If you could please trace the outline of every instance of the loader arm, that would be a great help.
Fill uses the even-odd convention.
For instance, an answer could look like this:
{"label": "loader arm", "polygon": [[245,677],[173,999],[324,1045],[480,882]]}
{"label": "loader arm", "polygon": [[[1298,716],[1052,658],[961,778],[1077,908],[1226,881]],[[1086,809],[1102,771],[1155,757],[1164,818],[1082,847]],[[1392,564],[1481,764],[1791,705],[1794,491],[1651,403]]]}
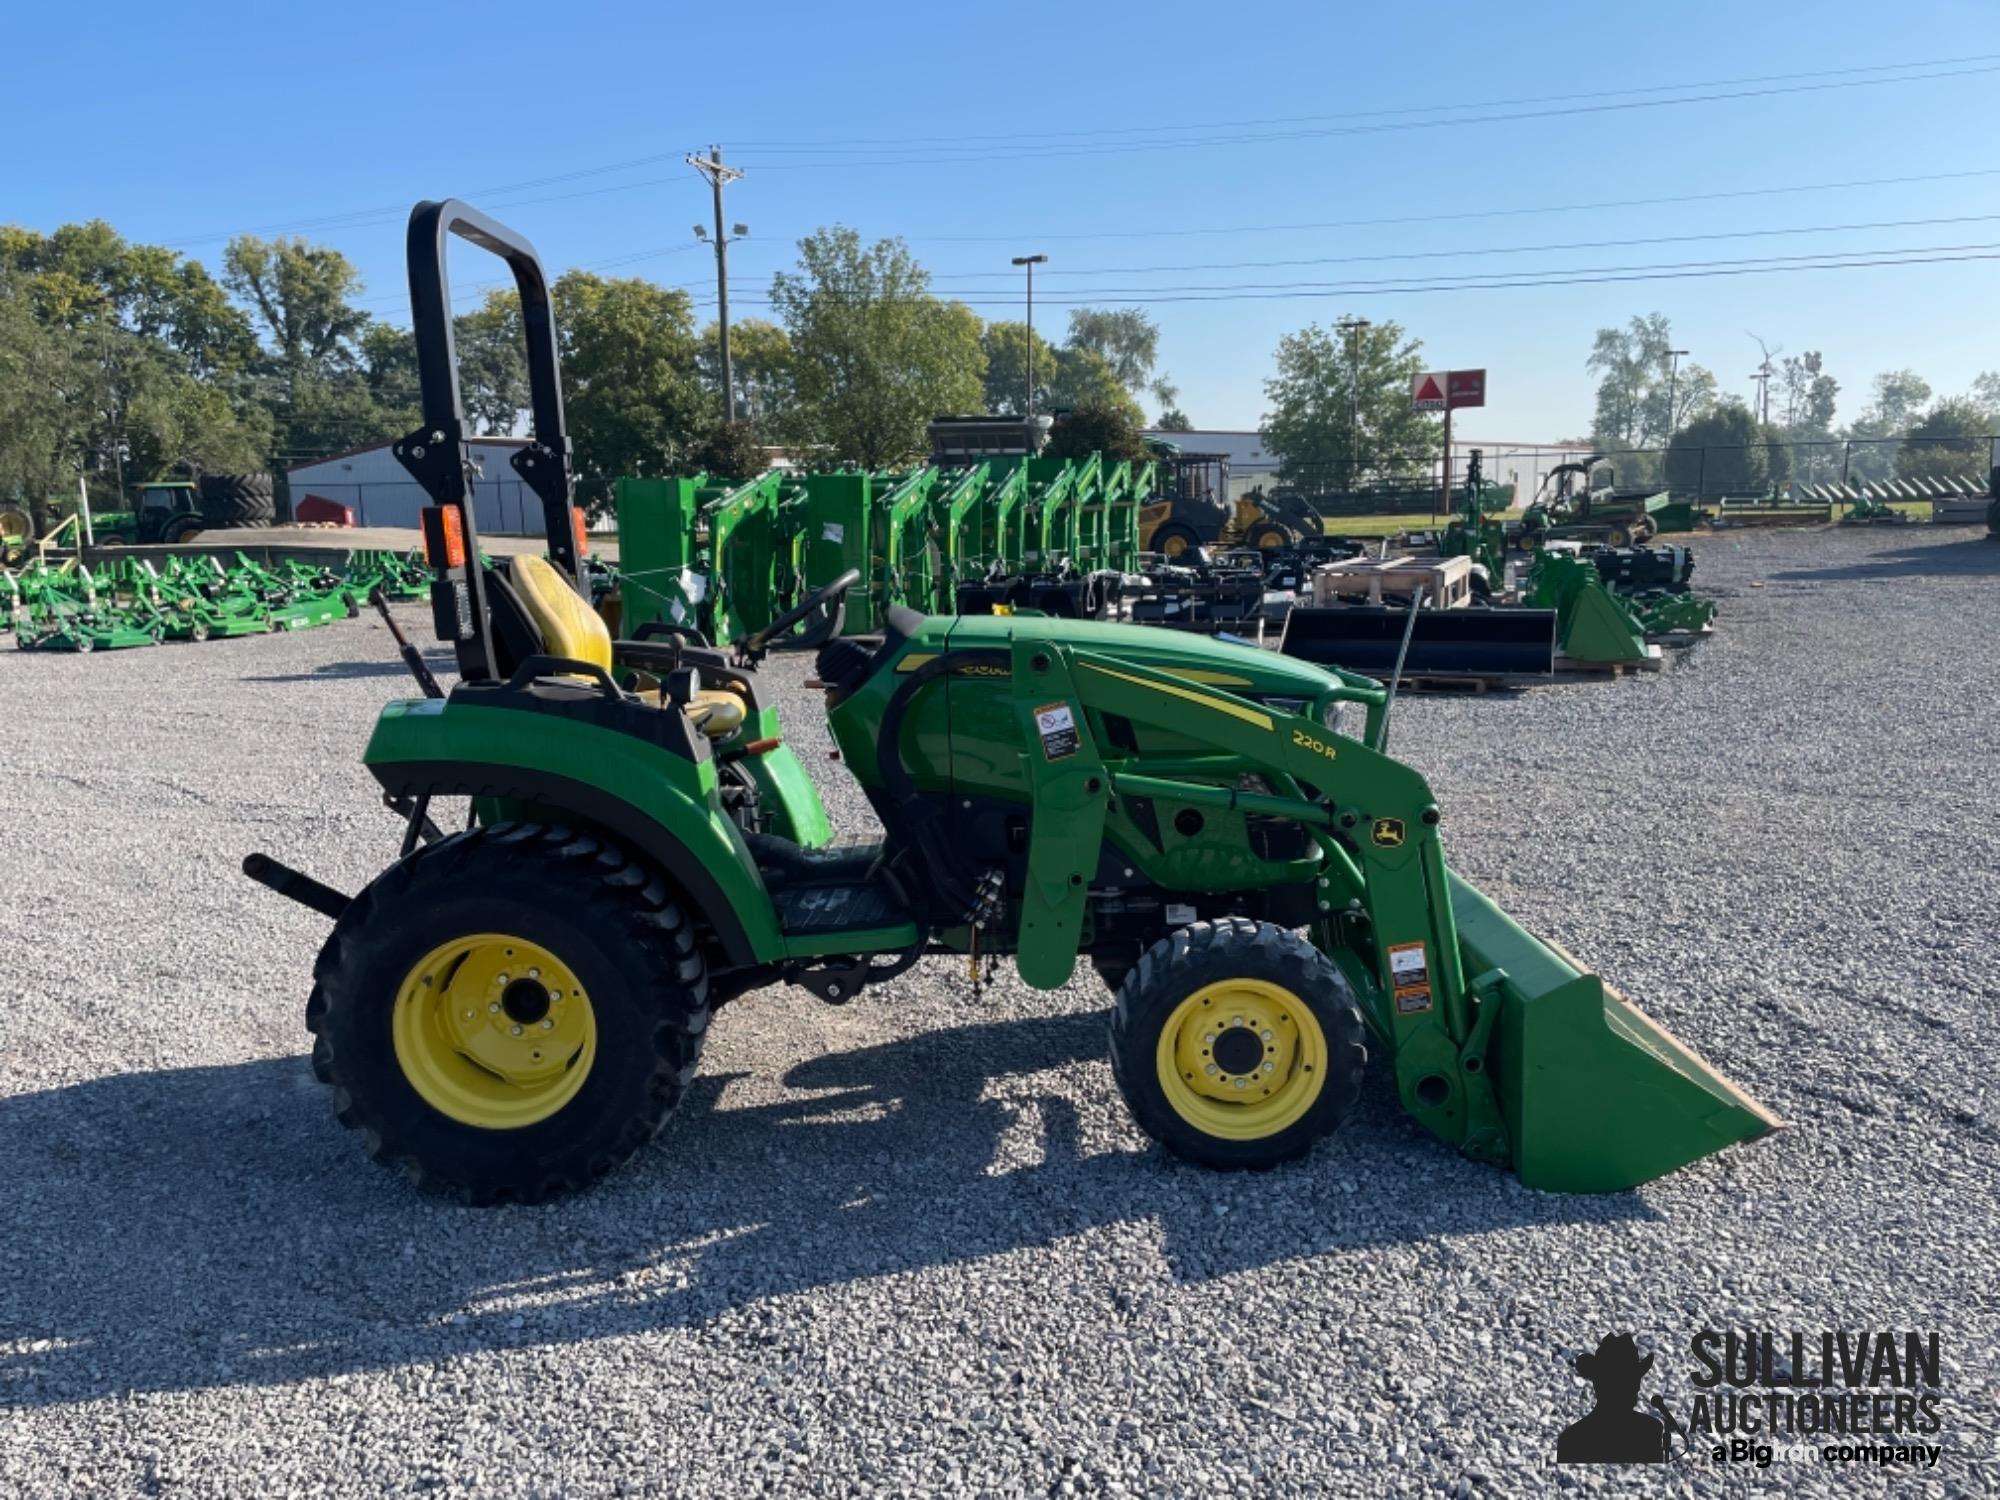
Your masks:
{"label": "loader arm", "polygon": [[[1057,964],[1028,954],[1031,940],[1058,948],[1071,940],[1064,902],[1081,903],[1082,841],[1095,847],[1107,806],[1117,797],[1150,797],[1161,807],[1217,807],[1293,821],[1307,831],[1321,852],[1312,938],[1353,984],[1369,1027],[1391,1054],[1403,1105],[1428,1129],[1474,1158],[1513,1166],[1528,1186],[1568,1192],[1628,1188],[1733,1143],[1779,1128],[1776,1119],[1682,1043],[1566,955],[1521,930],[1444,862],[1438,802],[1419,773],[1308,718],[1125,659],[1045,641],[1014,645],[1014,701],[1029,708],[1026,755],[1034,788],[1061,816],[1033,820],[1028,913],[1044,924],[1021,938],[1024,978]],[[1103,745],[1106,716],[1174,729],[1207,742],[1213,753],[1170,768]],[[1049,750],[1049,710],[1061,702],[1072,706],[1076,733]],[[1259,776],[1270,792],[1245,790],[1244,776]],[[1340,688],[1336,695],[1367,698],[1366,689]]]}

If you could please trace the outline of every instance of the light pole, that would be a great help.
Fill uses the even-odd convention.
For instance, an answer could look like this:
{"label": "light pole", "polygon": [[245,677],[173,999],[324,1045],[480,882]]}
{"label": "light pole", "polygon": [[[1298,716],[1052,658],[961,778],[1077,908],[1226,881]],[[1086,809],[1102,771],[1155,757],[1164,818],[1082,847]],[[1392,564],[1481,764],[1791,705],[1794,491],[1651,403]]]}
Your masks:
{"label": "light pole", "polygon": [[1678,358],[1686,356],[1690,351],[1676,349],[1664,351],[1670,360],[1668,423],[1667,438],[1670,443],[1676,425],[1676,390]]}
{"label": "light pole", "polygon": [[1047,262],[1047,254],[1038,254],[1012,257],[1012,265],[1026,268],[1027,384],[1026,414],[1031,424],[1034,414],[1035,390],[1034,386],[1032,300],[1033,266]]}
{"label": "light pole", "polygon": [[1360,331],[1372,326],[1371,320],[1349,317],[1338,321],[1335,328],[1346,333],[1350,365],[1350,447],[1348,488],[1353,490],[1360,457],[1358,411],[1358,394],[1359,376],[1356,337]]}
{"label": "light pole", "polygon": [[[742,170],[723,165],[719,146],[711,146],[709,158],[689,154],[685,160],[711,183],[714,205],[714,246],[717,263],[718,317],[722,385],[726,420],[734,423],[735,409],[729,328],[727,249],[729,240],[724,231],[723,190],[726,184],[742,178]],[[697,240],[708,238],[704,228],[698,224],[693,229]],[[734,227],[738,238],[747,235],[748,228],[739,224]]]}

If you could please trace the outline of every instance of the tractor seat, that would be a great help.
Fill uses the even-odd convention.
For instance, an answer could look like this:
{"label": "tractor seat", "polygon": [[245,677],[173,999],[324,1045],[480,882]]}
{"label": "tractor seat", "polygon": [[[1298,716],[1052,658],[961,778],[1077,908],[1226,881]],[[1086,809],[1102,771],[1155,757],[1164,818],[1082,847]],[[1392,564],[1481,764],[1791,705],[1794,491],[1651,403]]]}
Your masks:
{"label": "tractor seat", "polygon": [[[541,638],[546,654],[592,663],[609,671],[613,663],[612,641],[606,623],[552,564],[537,555],[518,555],[509,562],[511,587]],[[694,726],[710,739],[724,739],[741,728],[745,714],[744,700],[736,694],[720,690],[699,690],[690,695],[683,709]]]}

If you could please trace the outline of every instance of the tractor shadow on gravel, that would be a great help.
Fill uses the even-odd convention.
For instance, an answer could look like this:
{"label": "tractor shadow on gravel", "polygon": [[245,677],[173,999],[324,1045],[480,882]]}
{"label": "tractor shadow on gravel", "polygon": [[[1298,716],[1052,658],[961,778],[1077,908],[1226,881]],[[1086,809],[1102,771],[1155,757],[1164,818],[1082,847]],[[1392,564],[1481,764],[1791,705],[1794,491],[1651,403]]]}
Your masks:
{"label": "tractor shadow on gravel", "polygon": [[[317,683],[378,678],[409,677],[409,669],[400,657],[392,656],[386,660],[347,660],[325,663],[307,672],[284,674],[247,675],[240,679],[244,683],[265,684]],[[449,651],[424,652],[424,660],[434,674],[454,674],[456,670],[454,658]]]}
{"label": "tractor shadow on gravel", "polygon": [[[572,1344],[701,1324],[768,1299],[871,1278],[971,1263],[1110,1229],[1122,1256],[1098,1283],[1063,1294],[1099,1300],[1142,1330],[1147,1310],[1183,1285],[1306,1257],[1320,1261],[1326,1300],[1362,1316],[1380,1293],[1374,1251],[1418,1242],[1451,1259],[1449,1237],[1527,1226],[1652,1220],[1654,1211],[1636,1194],[1591,1198],[1533,1194],[1506,1173],[1462,1160],[1404,1119],[1378,1065],[1348,1126],[1305,1161],[1264,1175],[1219,1175],[1179,1165],[1140,1145],[1104,1068],[1104,1017],[1081,1013],[966,1025],[815,1059],[789,1071],[783,1100],[729,1108],[738,1074],[705,1077],[655,1147],[588,1194],[545,1207],[474,1210],[428,1198],[365,1159],[355,1138],[337,1127],[303,1057],[111,1077],[0,1101],[0,1144],[10,1163],[0,1235],[0,1410],[232,1384],[275,1384],[374,1370],[425,1367],[487,1349]],[[1157,1234],[1159,1274],[1133,1277],[1132,1225]]]}

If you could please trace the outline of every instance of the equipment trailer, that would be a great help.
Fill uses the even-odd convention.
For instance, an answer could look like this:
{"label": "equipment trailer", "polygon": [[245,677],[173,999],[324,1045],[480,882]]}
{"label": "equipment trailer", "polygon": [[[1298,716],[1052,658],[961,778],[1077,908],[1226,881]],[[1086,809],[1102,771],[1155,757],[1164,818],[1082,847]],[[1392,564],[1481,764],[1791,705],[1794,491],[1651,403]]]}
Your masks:
{"label": "equipment trailer", "polygon": [[[1403,1106],[1443,1141],[1551,1191],[1621,1190],[1778,1126],[1770,1114],[1576,962],[1526,933],[1446,864],[1438,801],[1420,775],[1383,753],[1389,696],[1367,680],[1201,637],[1033,616],[937,617],[892,606],[879,641],[831,640],[816,661],[833,739],[885,826],[880,842],[838,843],[755,671],[771,640],[852,587],[850,571],[723,652],[665,637],[615,642],[575,587],[584,537],[573,507],[552,314],[541,265],[526,241],[461,203],[419,204],[407,240],[424,423],[394,449],[434,502],[424,512],[436,630],[456,651],[458,683],[384,706],[364,758],[402,821],[400,850],[377,878],[351,898],[259,854],[245,872],[333,919],[306,1009],[315,1069],[375,1157],[473,1201],[540,1199],[600,1177],[646,1142],[689,1088],[715,1008],[784,982],[841,1004],[933,953],[972,965],[1009,955],[1028,985],[1056,988],[1086,956],[1116,991],[1109,1030],[1112,1072],[1140,1127],[1177,1155],[1215,1167],[1265,1167],[1303,1154],[1355,1105],[1369,1043],[1388,1055]],[[534,436],[511,463],[544,503],[550,555],[480,562],[450,328],[444,242],[455,233],[505,258],[519,287],[529,350]],[[430,816],[440,798],[469,798],[472,826],[443,836]],[[1333,727],[1347,705],[1364,719],[1358,736]]]}

